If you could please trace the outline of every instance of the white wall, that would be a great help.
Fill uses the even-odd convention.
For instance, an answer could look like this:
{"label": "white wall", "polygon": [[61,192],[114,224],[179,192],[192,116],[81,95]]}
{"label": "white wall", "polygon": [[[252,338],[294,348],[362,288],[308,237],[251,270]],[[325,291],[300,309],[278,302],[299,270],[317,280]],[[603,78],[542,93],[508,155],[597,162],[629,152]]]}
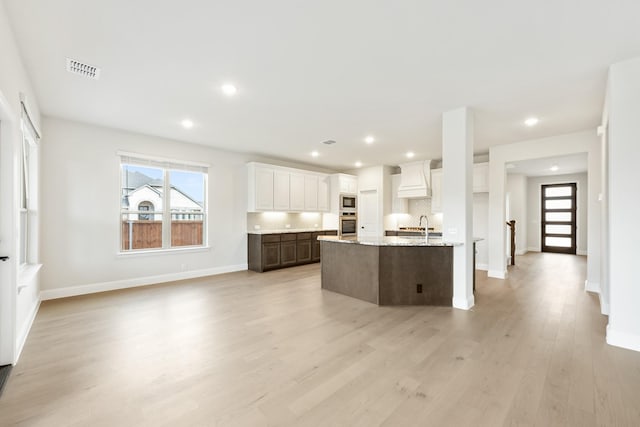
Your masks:
{"label": "white wall", "polygon": [[529,177],[527,180],[528,190],[527,188],[528,198],[527,208],[528,224],[528,239],[527,246],[529,251],[541,251],[541,185],[550,184],[569,183],[573,182],[577,183],[577,230],[576,242],[578,255],[587,255],[588,241],[588,229],[587,225],[588,213],[588,177],[586,172],[579,174],[568,174],[551,176],[535,177]]}
{"label": "white wall", "polygon": [[[521,255],[527,252],[527,248],[529,232],[527,225],[528,218],[527,203],[527,177],[520,174],[507,174],[506,190],[509,195],[510,205],[510,218],[506,218],[507,221],[512,220],[516,220],[516,255]],[[510,249],[510,242],[507,247]]]}
{"label": "white wall", "polygon": [[[249,161],[264,161],[278,165],[277,161],[222,151],[199,145],[185,143],[52,118],[46,118],[43,124],[46,137],[42,149],[42,207],[44,224],[49,224],[42,231],[42,277],[43,299],[151,283],[186,277],[193,277],[221,272],[245,269],[247,260],[246,228],[247,224],[246,202],[247,176],[245,164]],[[157,254],[132,254],[118,255],[120,191],[118,150],[179,160],[210,163],[208,187],[209,223],[207,235],[210,248]]]}
{"label": "white wall", "polygon": [[[601,154],[595,150],[599,141],[595,129],[581,132],[496,146],[490,148],[490,155],[489,234],[489,277],[504,278],[506,274],[506,267],[505,210],[506,178],[505,164],[509,162],[566,155],[570,154],[587,152],[589,157],[594,156],[598,159]],[[588,259],[588,263],[595,262],[600,264],[600,259],[593,257]],[[597,194],[590,194],[590,197],[598,197]],[[593,192],[592,187],[588,192]]]}
{"label": "white wall", "polygon": [[640,271],[638,267],[638,242],[640,242],[640,227],[638,227],[638,214],[640,210],[640,201],[638,187],[640,180],[640,122],[638,118],[640,111],[640,58],[612,65],[609,74],[609,130],[608,141],[609,147],[608,170],[609,184],[608,188],[609,272],[610,313],[607,331],[607,342],[614,345],[640,351],[640,313],[638,309],[640,301]]}
{"label": "white wall", "polygon": [[4,3],[0,1],[0,226],[0,254],[10,256],[10,261],[0,264],[0,364],[14,363],[17,359],[38,306],[39,280],[38,274],[29,278],[21,278],[26,287],[18,295],[17,290],[18,273],[17,268],[17,233],[19,180],[18,179],[18,159],[22,135],[20,128],[20,93],[25,94],[29,110],[35,125],[39,127],[40,115],[37,101],[20,57],[6,13]]}

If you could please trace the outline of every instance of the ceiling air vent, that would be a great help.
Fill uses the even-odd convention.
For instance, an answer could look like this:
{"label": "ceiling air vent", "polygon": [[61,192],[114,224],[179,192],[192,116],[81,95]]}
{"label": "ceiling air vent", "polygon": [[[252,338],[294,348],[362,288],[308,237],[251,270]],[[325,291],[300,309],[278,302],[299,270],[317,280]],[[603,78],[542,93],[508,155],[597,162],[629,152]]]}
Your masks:
{"label": "ceiling air vent", "polygon": [[73,59],[67,58],[66,63],[66,68],[68,72],[89,78],[91,79],[98,80],[100,76],[100,69],[94,66],[77,61]]}

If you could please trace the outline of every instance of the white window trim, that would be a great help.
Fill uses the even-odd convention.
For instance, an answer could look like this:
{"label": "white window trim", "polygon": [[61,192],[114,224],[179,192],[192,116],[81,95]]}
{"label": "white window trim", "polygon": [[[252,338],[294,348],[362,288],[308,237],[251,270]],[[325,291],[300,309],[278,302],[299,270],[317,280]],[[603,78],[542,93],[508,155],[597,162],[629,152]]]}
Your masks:
{"label": "white window trim", "polygon": [[[120,150],[116,152],[119,159],[118,166],[120,170],[119,177],[120,184],[118,201],[121,203],[123,181],[122,166],[126,164],[152,167],[163,170],[163,194],[170,194],[170,184],[169,177],[171,171],[177,171],[198,172],[204,175],[203,191],[204,195],[203,212],[197,214],[203,217],[203,245],[198,245],[175,247],[171,247],[171,221],[172,215],[170,204],[170,197],[163,197],[162,211],[153,211],[162,215],[162,248],[122,250],[123,241],[121,228],[123,212],[121,204],[119,209],[118,236],[118,247],[116,257],[145,256],[174,253],[207,251],[211,249],[208,239],[209,204],[208,189],[208,181],[210,164],[160,157],[128,152]],[[141,211],[127,211],[127,214],[137,214]],[[144,211],[145,215],[151,211]]]}

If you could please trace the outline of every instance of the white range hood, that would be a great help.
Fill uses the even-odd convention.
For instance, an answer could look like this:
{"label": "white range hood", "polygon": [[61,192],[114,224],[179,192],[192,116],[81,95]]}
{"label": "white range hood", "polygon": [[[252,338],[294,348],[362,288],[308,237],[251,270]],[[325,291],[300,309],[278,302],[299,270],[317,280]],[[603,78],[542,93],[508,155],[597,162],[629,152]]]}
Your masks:
{"label": "white range hood", "polygon": [[431,197],[431,176],[430,172],[431,160],[427,160],[401,164],[400,163],[401,175],[400,184],[397,195],[398,198],[426,198]]}

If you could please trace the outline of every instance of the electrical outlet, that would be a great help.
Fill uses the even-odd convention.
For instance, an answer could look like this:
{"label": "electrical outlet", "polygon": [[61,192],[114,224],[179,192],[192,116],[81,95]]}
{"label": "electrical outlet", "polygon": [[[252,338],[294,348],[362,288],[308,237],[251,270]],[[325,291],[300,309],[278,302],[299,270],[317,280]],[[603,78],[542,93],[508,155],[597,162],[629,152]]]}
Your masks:
{"label": "electrical outlet", "polygon": [[418,293],[422,293],[423,291],[423,285],[421,284],[417,284],[416,287],[416,292]]}

